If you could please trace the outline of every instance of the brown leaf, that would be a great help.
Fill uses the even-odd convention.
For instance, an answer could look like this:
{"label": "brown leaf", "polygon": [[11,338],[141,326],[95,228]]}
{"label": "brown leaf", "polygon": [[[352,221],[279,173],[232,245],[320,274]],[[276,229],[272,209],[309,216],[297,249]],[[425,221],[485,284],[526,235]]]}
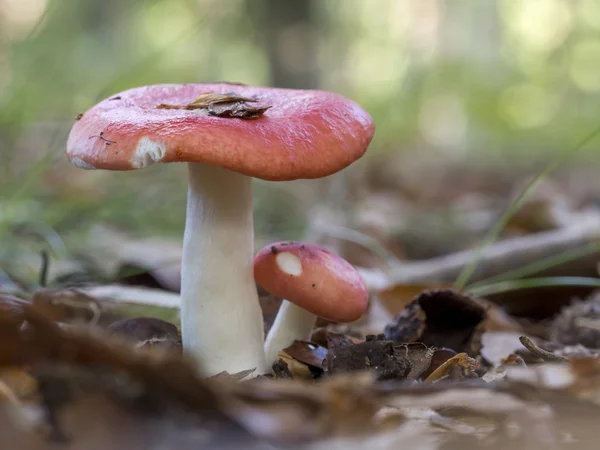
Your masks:
{"label": "brown leaf", "polygon": [[254,369],[249,369],[238,372],[237,373],[231,374],[226,371],[221,372],[215,375],[208,378],[208,380],[222,382],[237,382],[242,380],[257,370],[253,368]]}
{"label": "brown leaf", "polygon": [[468,377],[479,365],[477,361],[471,358],[465,353],[461,353],[449,359],[435,370],[424,382],[429,383],[448,377],[453,369],[457,368]]}
{"label": "brown leaf", "polygon": [[412,301],[403,312],[397,315],[391,323],[386,326],[385,331],[387,338],[399,343],[418,341],[432,347],[446,347],[459,352],[466,352],[473,356],[478,352],[480,345],[480,337],[483,322],[486,317],[486,308],[475,299],[450,289],[424,291]]}
{"label": "brown leaf", "polygon": [[149,385],[160,386],[161,390],[168,391],[183,404],[200,406],[202,410],[208,406],[214,408],[217,402],[216,397],[200,378],[194,365],[174,352],[165,350],[141,353],[133,347],[98,330],[86,331],[79,329],[63,329],[42,314],[29,304],[25,303],[14,311],[0,309],[0,365],[32,365],[50,361],[55,363],[89,367],[101,366],[126,373]]}
{"label": "brown leaf", "polygon": [[209,104],[208,109],[209,115],[225,118],[238,118],[251,120],[253,119],[257,119],[263,115],[271,106],[253,107],[241,102],[226,102],[228,103]]}
{"label": "brown leaf", "polygon": [[435,350],[434,348],[430,348],[421,343],[410,343],[394,347],[397,352],[404,352],[404,355],[410,363],[411,369],[407,377],[409,379],[418,379],[430,366]]}
{"label": "brown leaf", "polygon": [[187,109],[194,109],[207,108],[213,105],[222,103],[241,102],[256,102],[256,99],[240,96],[232,92],[221,94],[210,92],[205,92],[207,93],[200,94],[194,101],[187,105]]}
{"label": "brown leaf", "polygon": [[256,99],[240,96],[232,92],[223,94],[208,92],[202,94],[189,104],[181,106],[182,105],[161,104],[156,107],[158,109],[178,109],[191,110],[206,109],[209,115],[220,117],[248,119],[248,120],[260,118],[264,112],[268,110],[272,106],[258,106],[256,107],[247,105],[248,102],[256,102]]}
{"label": "brown leaf", "polygon": [[305,364],[322,369],[323,369],[323,361],[327,355],[327,349],[310,342],[295,340],[293,344],[283,350],[286,353],[293,358]]}
{"label": "brown leaf", "polygon": [[299,361],[292,357],[284,351],[280,351],[278,355],[280,360],[284,362],[287,366],[289,371],[294,379],[300,379],[309,380],[313,379],[312,374],[308,365],[304,363]]}

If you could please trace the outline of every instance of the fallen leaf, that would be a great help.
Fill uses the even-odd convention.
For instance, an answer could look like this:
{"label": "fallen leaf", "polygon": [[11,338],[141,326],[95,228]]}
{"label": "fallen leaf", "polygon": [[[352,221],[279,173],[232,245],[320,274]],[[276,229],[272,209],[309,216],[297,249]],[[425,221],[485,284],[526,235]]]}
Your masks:
{"label": "fallen leaf", "polygon": [[240,96],[232,92],[224,94],[209,92],[202,94],[189,104],[181,106],[182,105],[160,104],[155,108],[160,109],[206,110],[209,115],[220,117],[238,118],[245,119],[256,119],[262,116],[271,106],[250,106],[246,104],[249,102],[256,102],[256,99]]}
{"label": "fallen leaf", "polygon": [[432,290],[423,292],[413,299],[411,303],[386,326],[385,331],[387,338],[399,343],[419,341],[431,347],[445,347],[460,352],[466,352],[475,357],[480,347],[480,334],[483,330],[483,322],[486,317],[486,309],[474,299],[453,290]]}
{"label": "fallen leaf", "polygon": [[421,374],[421,378],[425,379],[430,376],[433,372],[448,360],[456,356],[457,352],[451,349],[445,348],[434,349],[431,359],[431,362],[428,368]]}
{"label": "fallen leaf", "polygon": [[289,355],[284,351],[280,351],[278,354],[279,360],[283,361],[287,366],[288,370],[291,374],[294,379],[299,378],[297,379],[312,380],[313,378],[312,373],[308,365],[304,363],[297,360]]}
{"label": "fallen leaf", "polygon": [[311,342],[295,340],[292,345],[282,350],[293,358],[307,365],[322,369],[323,369],[323,361],[327,356],[327,349]]}
{"label": "fallen leaf", "polygon": [[479,367],[479,363],[465,353],[461,353],[449,359],[441,365],[430,375],[427,378],[424,382],[429,383],[435,382],[448,377],[452,370],[456,368],[467,377],[470,377],[475,369]]}
{"label": "fallen leaf", "polygon": [[430,348],[421,343],[411,343],[398,346],[395,346],[395,350],[399,352],[404,352],[404,356],[410,363],[411,370],[407,376],[408,380],[417,379],[429,369],[435,350],[434,348]]}
{"label": "fallen leaf", "polygon": [[227,371],[223,371],[219,373],[208,378],[207,379],[211,381],[226,382],[238,382],[244,379],[253,373],[257,369],[249,369],[245,370],[232,374],[228,373]]}
{"label": "fallen leaf", "polygon": [[209,104],[208,109],[209,115],[225,118],[238,118],[250,120],[259,118],[272,106],[253,107],[241,102],[229,102],[227,103]]}

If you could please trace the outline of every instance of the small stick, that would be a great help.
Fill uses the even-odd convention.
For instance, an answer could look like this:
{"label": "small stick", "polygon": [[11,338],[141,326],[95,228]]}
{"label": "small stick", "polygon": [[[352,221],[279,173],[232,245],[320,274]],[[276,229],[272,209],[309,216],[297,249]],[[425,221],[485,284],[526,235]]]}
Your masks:
{"label": "small stick", "polygon": [[533,354],[538,357],[545,361],[550,362],[564,362],[569,360],[562,356],[557,355],[551,352],[544,350],[535,344],[528,338],[525,336],[521,336],[519,339],[522,345]]}
{"label": "small stick", "polygon": [[[522,267],[577,247],[600,241],[600,216],[594,215],[571,226],[547,232],[535,233],[530,235],[502,240],[488,247],[484,252],[479,265],[471,279],[471,283],[487,279],[493,276]],[[472,249],[417,262],[398,262],[389,272],[378,269],[359,269],[370,289],[383,290],[398,284],[425,284],[429,283],[448,284],[453,283],[460,272],[475,256],[477,249]],[[544,276],[575,274],[595,275],[599,252],[594,252],[578,259],[569,261],[543,271]]]}

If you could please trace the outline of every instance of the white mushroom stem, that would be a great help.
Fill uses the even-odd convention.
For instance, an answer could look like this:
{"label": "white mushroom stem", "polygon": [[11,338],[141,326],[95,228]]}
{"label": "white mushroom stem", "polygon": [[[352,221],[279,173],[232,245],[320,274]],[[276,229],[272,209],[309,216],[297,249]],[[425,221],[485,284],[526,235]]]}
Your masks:
{"label": "white mushroom stem", "polygon": [[283,300],[274,322],[267,336],[264,346],[267,363],[270,366],[278,360],[278,355],[280,351],[292,345],[295,340],[308,340],[316,323],[317,316],[298,306],[286,300]]}
{"label": "white mushroom stem", "polygon": [[181,308],[182,336],[184,351],[197,360],[200,367],[207,377],[223,371],[234,373],[248,369],[257,368],[253,375],[265,373],[266,368],[263,345],[264,336],[262,315],[253,274],[253,227],[251,178],[219,167],[189,162],[189,185],[182,265]]}

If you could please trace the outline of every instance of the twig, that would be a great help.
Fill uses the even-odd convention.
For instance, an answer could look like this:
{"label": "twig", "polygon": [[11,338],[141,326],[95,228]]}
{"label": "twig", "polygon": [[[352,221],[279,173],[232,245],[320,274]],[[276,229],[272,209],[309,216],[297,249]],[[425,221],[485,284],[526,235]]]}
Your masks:
{"label": "twig", "polygon": [[553,353],[542,349],[535,344],[528,338],[522,335],[519,339],[522,345],[533,354],[538,357],[545,361],[550,362],[564,362],[569,360],[562,356],[557,355]]}
{"label": "twig", "polygon": [[[503,240],[487,247],[482,255],[480,263],[471,278],[471,282],[481,281],[499,274],[517,269],[575,248],[591,244],[600,240],[600,215],[592,215],[574,225],[556,230]],[[419,262],[400,263],[387,272],[381,270],[359,269],[371,289],[385,289],[398,284],[451,284],[462,270],[475,256],[478,250],[467,250]],[[539,274],[545,276],[571,275],[586,276],[597,275],[596,267],[600,251],[584,254],[580,259],[571,259],[553,267],[542,270]]]}

